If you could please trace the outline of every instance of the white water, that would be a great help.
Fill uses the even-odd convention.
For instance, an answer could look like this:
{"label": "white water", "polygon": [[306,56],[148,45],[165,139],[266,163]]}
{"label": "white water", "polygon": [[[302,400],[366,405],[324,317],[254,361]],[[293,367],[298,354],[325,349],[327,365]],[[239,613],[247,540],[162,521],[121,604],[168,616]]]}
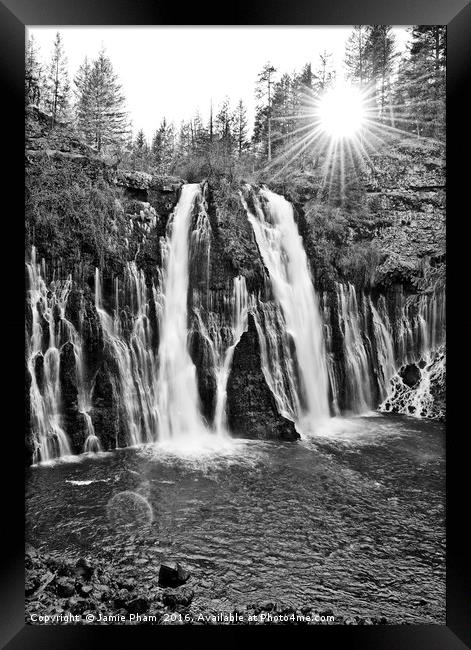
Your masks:
{"label": "white water", "polygon": [[279,305],[271,301],[265,302],[252,297],[251,304],[251,309],[258,335],[260,346],[262,369],[266,380],[276,400],[279,413],[289,419],[296,421],[301,411],[296,370],[296,360],[293,355],[290,344],[290,339],[282,311]]}
{"label": "white water", "polygon": [[128,263],[126,271],[128,289],[134,309],[132,329],[128,343],[123,335],[119,314],[118,287],[115,282],[115,310],[112,318],[103,307],[102,298],[101,278],[99,270],[95,270],[95,305],[103,331],[105,343],[109,348],[117,369],[121,417],[128,436],[127,443],[132,446],[154,441],[157,436],[156,371],[155,357],[152,348],[148,311],[149,307],[144,275],[142,271],[138,271],[135,263]]}
{"label": "white water", "polygon": [[157,392],[157,398],[159,422],[159,441],[189,440],[205,436],[207,431],[202,420],[196,378],[196,370],[188,350],[188,315],[187,308],[189,277],[189,232],[194,205],[201,191],[199,184],[188,184],[183,186],[180,199],[167,225],[167,236],[161,242],[163,265],[159,297],[161,302],[159,330],[160,340],[158,357],[159,361]]}
{"label": "white water", "polygon": [[[161,243],[163,265],[158,286],[147,286],[143,271],[133,262],[127,263],[124,284],[114,278],[114,309],[108,313],[103,306],[100,271],[95,272],[95,304],[116,381],[122,426],[127,432],[125,444],[134,445],[153,441],[178,443],[182,448],[195,450],[228,438],[226,418],[227,387],[234,350],[247,326],[247,312],[252,311],[259,336],[263,371],[281,414],[295,421],[300,432],[321,431],[323,422],[329,416],[328,385],[332,392],[332,411],[338,416],[339,383],[333,346],[331,313],[324,298],[323,324],[302,241],[294,219],[292,207],[284,198],[266,190],[261,191],[262,202],[254,195],[255,215],[244,204],[268,273],[273,301],[248,294],[244,276],[238,276],[222,290],[209,292],[211,229],[200,185],[185,185]],[[389,313],[384,296],[374,301],[370,295],[357,294],[353,285],[336,285],[338,323],[343,336],[347,402],[341,410],[364,414],[380,404],[380,410],[391,410],[391,392],[395,390],[393,407],[403,413],[420,416],[432,412],[431,382],[444,371],[444,361],[432,366],[433,353],[444,340],[445,303],[443,293],[407,297],[398,292],[394,313]],[[45,284],[45,269],[37,262],[34,247],[28,268],[32,330],[28,349],[32,426],[35,444],[34,461],[47,461],[72,453],[63,422],[60,374],[61,348],[65,342],[73,343],[78,394],[78,409],[83,417],[85,434],[83,452],[98,452],[102,448],[92,422],[92,383],[86,373],[81,320],[77,328],[64,317],[72,282],[71,276]],[[188,294],[190,273],[196,273],[198,287],[206,286],[204,306],[195,289],[192,298],[193,316],[210,352],[209,370],[214,373],[216,388],[214,421],[208,425],[202,419],[195,368],[188,350]],[[408,390],[397,373],[402,365],[422,361],[420,389]],[[150,319],[151,300],[155,303],[159,324],[159,350],[156,356]],[[119,303],[121,294],[125,297],[121,313]]]}
{"label": "white water", "polygon": [[234,277],[232,299],[230,302],[231,311],[230,332],[230,345],[226,347],[225,352],[222,345],[218,348],[216,347],[216,378],[217,388],[214,426],[218,435],[226,435],[227,431],[226,406],[227,400],[227,384],[229,377],[232,360],[235,348],[241,337],[243,332],[247,329],[248,307],[248,297],[245,279],[243,276]]}
{"label": "white water", "polygon": [[[432,366],[433,354],[444,340],[445,326],[445,305],[443,292],[437,292],[427,295],[405,297],[401,291],[396,294],[393,322],[391,321],[384,296],[379,296],[375,304],[371,296],[357,293],[353,285],[336,283],[336,295],[339,326],[342,334],[345,376],[346,410],[355,414],[365,413],[375,408],[385,411],[393,410],[413,416],[421,416],[432,411],[433,399],[430,392],[430,378],[444,371],[439,363],[437,373]],[[404,384],[398,372],[403,365],[420,363],[424,367],[420,368],[421,381],[418,389],[412,390]],[[372,326],[372,341],[368,335],[370,318]],[[330,349],[329,337],[327,335],[328,349]]]}
{"label": "white water", "polygon": [[249,220],[252,225],[258,246],[269,275],[274,297],[281,309],[288,334],[292,339],[295,347],[300,388],[297,401],[300,406],[297,425],[302,432],[314,432],[317,426],[329,416],[328,393],[328,380],[322,321],[317,298],[310,274],[306,253],[294,219],[293,208],[283,197],[264,189],[260,193],[266,204],[266,211],[262,207],[260,200],[254,195],[255,215],[250,211],[244,200]]}
{"label": "white water", "polygon": [[373,393],[371,381],[371,373],[365,339],[367,335],[366,320],[363,313],[359,311],[355,287],[351,284],[336,284],[337,291],[339,324],[343,337],[343,348],[345,361],[346,387],[348,393],[349,407],[353,413],[364,413],[371,409],[373,404]]}
{"label": "white water", "polygon": [[[62,320],[71,284],[70,278],[62,282],[54,282],[47,286],[43,276],[41,266],[36,259],[36,249],[32,247],[31,261],[27,266],[29,278],[29,290],[28,295],[32,316],[32,332],[30,337],[27,363],[31,378],[30,394],[32,425],[35,447],[33,454],[33,462],[45,462],[58,457],[71,454],[70,445],[62,423],[60,377],[60,342]],[[35,366],[43,356],[42,387],[38,384]],[[47,328],[49,338],[47,349],[43,350],[43,328]]]}

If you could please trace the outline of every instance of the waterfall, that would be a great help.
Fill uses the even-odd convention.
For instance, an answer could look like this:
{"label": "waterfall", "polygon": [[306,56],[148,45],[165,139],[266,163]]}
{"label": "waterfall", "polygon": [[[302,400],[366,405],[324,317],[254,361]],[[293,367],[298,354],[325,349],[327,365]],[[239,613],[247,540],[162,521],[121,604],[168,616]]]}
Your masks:
{"label": "waterfall", "polygon": [[381,402],[387,397],[390,386],[390,381],[395,373],[396,367],[394,352],[393,334],[388,315],[386,303],[384,296],[380,296],[376,309],[370,297],[368,300],[368,304],[371,310],[373,323],[373,329],[377,352],[378,366],[378,371],[379,396]]}
{"label": "waterfall", "polygon": [[[342,359],[336,358],[334,364],[340,364],[343,369],[343,411],[360,414],[375,408],[385,411],[394,410],[411,415],[420,415],[431,412],[433,399],[430,393],[430,377],[435,378],[433,359],[445,337],[445,300],[443,291],[435,291],[429,294],[405,296],[401,290],[389,295],[389,302],[383,294],[373,300],[372,295],[357,292],[352,284],[335,283],[335,294],[338,324],[342,342]],[[416,391],[412,391],[401,381],[400,370],[409,364],[415,364],[421,377],[420,385]],[[330,327],[326,325],[327,331],[326,340],[329,353],[335,356],[332,350]],[[326,323],[331,322],[330,310],[324,306],[324,316]],[[437,370],[437,376],[443,371]]]}
{"label": "waterfall", "polygon": [[251,298],[251,308],[260,344],[262,370],[266,380],[276,400],[279,413],[289,419],[296,421],[301,413],[297,375],[296,359],[291,346],[292,340],[288,334],[283,314],[279,305],[272,302],[265,302],[259,299]]}
{"label": "waterfall", "polygon": [[331,311],[328,304],[328,297],[327,292],[324,292],[323,299],[323,310],[324,332],[327,355],[327,365],[331,396],[332,411],[335,416],[340,416],[339,397],[339,388],[336,375],[335,360],[335,356],[333,350],[333,340],[331,320]]}
{"label": "waterfall", "polygon": [[227,384],[235,348],[241,337],[243,332],[247,329],[248,305],[248,297],[245,279],[243,276],[234,277],[232,299],[230,302],[231,313],[229,345],[226,345],[225,351],[221,344],[223,340],[219,337],[215,339],[219,342],[219,346],[215,345],[216,371],[216,382],[217,388],[215,414],[215,430],[219,435],[223,435],[227,430],[226,413],[227,391]]}
{"label": "waterfall", "polygon": [[[382,399],[379,409],[385,412],[393,411],[416,417],[443,417],[442,409],[433,396],[434,386],[442,386],[444,391],[445,361],[445,291],[436,290],[429,294],[422,294],[417,301],[410,296],[405,297],[401,291],[397,293],[395,307],[396,317],[395,328],[394,353],[395,357],[394,372],[391,373],[388,389]],[[403,373],[407,373],[409,367],[416,371],[416,384],[407,383]]]}
{"label": "waterfall", "polygon": [[189,232],[195,201],[201,194],[200,184],[188,184],[183,186],[179,201],[167,225],[166,237],[161,239],[161,249],[163,264],[159,291],[160,309],[160,317],[159,328],[160,340],[158,356],[159,360],[157,391],[157,398],[159,421],[159,440],[165,441],[205,435],[206,430],[201,416],[196,376],[196,370],[188,350],[188,298],[189,276]]}
{"label": "waterfall", "polygon": [[271,286],[275,300],[281,310],[287,335],[292,339],[296,355],[299,391],[294,409],[299,405],[297,421],[302,431],[314,431],[317,424],[329,416],[328,393],[328,381],[322,322],[317,298],[310,273],[307,258],[295,220],[291,204],[282,197],[263,188],[259,193],[266,204],[265,210],[258,197],[253,195],[255,213],[251,212],[246,202],[242,197],[264,263],[269,273]]}
{"label": "waterfall", "polygon": [[339,326],[342,334],[344,359],[345,359],[345,385],[349,406],[352,412],[357,413],[365,412],[374,407],[373,391],[368,353],[365,339],[367,335],[367,324],[363,312],[359,310],[355,287],[351,284],[346,285],[337,283],[336,288],[337,293]]}
{"label": "waterfall", "polygon": [[117,282],[115,285],[115,310],[112,318],[103,307],[100,269],[95,269],[95,307],[99,317],[105,340],[117,370],[121,412],[123,422],[127,432],[128,444],[135,445],[155,440],[157,431],[156,380],[155,360],[152,348],[148,310],[147,291],[143,271],[138,271],[134,262],[126,264],[126,277],[134,309],[132,316],[133,326],[128,341],[124,338],[119,312],[119,294]]}
{"label": "waterfall", "polygon": [[31,262],[27,265],[29,280],[28,298],[32,316],[32,328],[29,344],[27,365],[31,376],[30,396],[32,425],[35,447],[33,454],[33,462],[46,461],[71,454],[70,444],[63,428],[60,377],[60,360],[61,326],[67,299],[71,284],[70,276],[65,282],[56,281],[47,286],[41,271],[41,265],[36,262],[36,249],[32,247]]}
{"label": "waterfall", "polygon": [[84,419],[86,437],[83,447],[83,451],[87,453],[101,451],[101,445],[99,439],[96,434],[90,413],[92,408],[91,393],[91,387],[87,385],[86,378],[85,363],[83,351],[83,343],[81,337],[73,325],[69,321],[65,321],[66,328],[68,333],[68,340],[72,342],[74,350],[77,390],[78,410]]}

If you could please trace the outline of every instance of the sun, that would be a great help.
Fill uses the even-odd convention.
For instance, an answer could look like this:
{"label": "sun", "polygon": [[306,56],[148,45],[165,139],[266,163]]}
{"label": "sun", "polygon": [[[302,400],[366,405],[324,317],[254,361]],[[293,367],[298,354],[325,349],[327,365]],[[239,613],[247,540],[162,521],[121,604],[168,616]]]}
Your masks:
{"label": "sun", "polygon": [[317,117],[319,121],[319,126],[322,131],[334,139],[349,138],[353,138],[360,130],[365,123],[366,115],[366,107],[363,95],[359,89],[346,85],[338,85],[327,91],[323,97],[319,100],[317,111]]}

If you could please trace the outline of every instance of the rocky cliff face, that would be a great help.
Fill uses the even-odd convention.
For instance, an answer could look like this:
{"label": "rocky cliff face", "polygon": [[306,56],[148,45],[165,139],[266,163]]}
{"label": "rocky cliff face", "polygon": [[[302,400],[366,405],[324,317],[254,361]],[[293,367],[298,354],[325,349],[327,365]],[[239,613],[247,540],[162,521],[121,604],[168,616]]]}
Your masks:
{"label": "rocky cliff face", "polygon": [[[31,423],[31,380],[41,395],[45,362],[53,345],[60,355],[61,424],[75,453],[81,453],[88,431],[79,388],[79,374],[89,393],[91,419],[104,450],[129,444],[129,420],[139,429],[154,417],[145,402],[152,370],[142,356],[141,342],[154,356],[158,351],[159,280],[162,266],[161,241],[180,194],[183,179],[122,170],[60,128],[50,134],[46,116],[31,108],[26,129],[27,240],[26,255],[28,260],[34,244],[44,286],[38,303],[43,339],[26,368],[27,421]],[[442,331],[442,319],[432,315],[433,297],[444,273],[444,180],[440,152],[410,148],[379,157],[365,173],[363,188],[346,213],[339,216],[341,239],[333,241],[328,221],[339,214],[318,209],[319,178],[307,175],[285,185],[272,187],[293,201],[299,227],[322,302],[331,369],[331,402],[345,412],[356,398],[350,382],[356,362],[349,357],[348,339],[353,303],[356,307],[356,345],[363,349],[366,361],[360,369],[367,374],[371,403],[377,406],[383,398],[382,356],[377,313],[394,341],[396,360],[402,366],[421,363],[421,353],[413,354],[409,346],[421,346],[420,317],[424,315]],[[239,195],[242,188],[223,180],[205,185],[200,205],[195,206],[192,220],[189,304],[190,353],[195,365],[203,415],[209,424],[214,421],[217,395],[217,373],[234,330],[235,278],[242,278],[247,293],[270,303],[268,276]],[[228,425],[234,433],[243,437],[296,439],[298,435],[292,422],[281,416],[261,369],[260,346],[253,318],[249,315],[247,326],[235,348],[227,388]],[[381,253],[373,268],[369,284],[358,283],[353,297],[348,266],[341,257],[359,243],[377,246]],[[110,336],[97,309],[96,268],[101,286],[101,307],[115,322]],[[27,303],[26,336],[31,354],[34,304]],[[26,431],[27,463],[34,458],[35,444],[30,425]],[[81,340],[80,359],[70,339],[68,322]],[[134,407],[123,407],[123,395],[130,393]],[[342,291],[352,299],[347,311],[341,300]],[[410,335],[402,333],[406,322],[414,323]],[[330,245],[335,257],[319,257]],[[444,417],[442,406],[431,416]],[[63,294],[63,284],[69,277],[71,283]],[[133,374],[140,363],[142,372]]]}
{"label": "rocky cliff face", "polygon": [[228,383],[227,417],[230,428],[237,436],[245,438],[295,440],[301,436],[296,432],[293,422],[281,416],[278,411],[275,399],[266,382],[262,372],[260,346],[258,336],[253,317],[249,314],[247,331],[242,336],[235,349],[233,361]]}

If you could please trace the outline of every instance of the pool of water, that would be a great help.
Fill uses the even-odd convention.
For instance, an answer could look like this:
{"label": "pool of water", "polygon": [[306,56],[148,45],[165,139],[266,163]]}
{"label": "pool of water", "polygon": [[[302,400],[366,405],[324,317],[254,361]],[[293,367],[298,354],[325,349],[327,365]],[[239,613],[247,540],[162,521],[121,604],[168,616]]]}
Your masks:
{"label": "pool of water", "polygon": [[[195,593],[194,608],[222,610],[264,600],[298,608],[307,605],[339,615],[385,616],[389,622],[445,623],[445,467],[443,426],[437,423],[399,416],[372,415],[333,421],[319,436],[294,443],[231,440],[219,448],[200,451],[149,446],[137,449],[128,449],[28,469],[26,488],[26,515],[27,541],[46,552],[71,557],[89,555],[134,576],[143,584],[155,577],[162,558],[176,558],[191,570]],[[152,508],[152,524],[133,531],[110,524],[108,504],[114,495],[131,490],[145,497]]]}

